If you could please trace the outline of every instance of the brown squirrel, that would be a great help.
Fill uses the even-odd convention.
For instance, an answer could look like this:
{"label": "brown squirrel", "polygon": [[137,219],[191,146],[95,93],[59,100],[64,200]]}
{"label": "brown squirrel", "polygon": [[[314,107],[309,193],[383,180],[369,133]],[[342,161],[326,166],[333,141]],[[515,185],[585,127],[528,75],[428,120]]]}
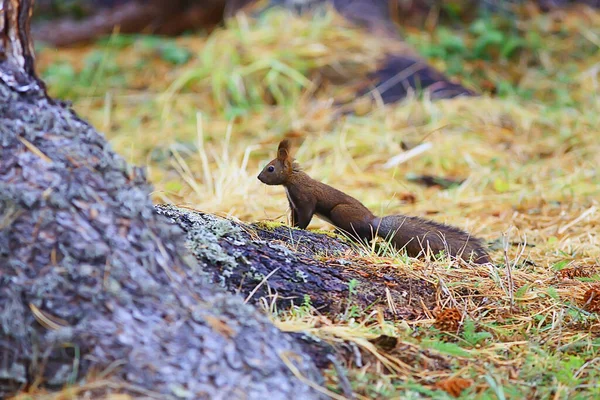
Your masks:
{"label": "brown squirrel", "polygon": [[259,180],[268,185],[284,185],[291,210],[292,226],[304,229],[308,226],[314,214],[333,225],[356,240],[369,242],[376,236],[389,240],[398,249],[404,248],[410,257],[417,257],[427,254],[428,250],[435,254],[443,251],[467,261],[471,258],[478,264],[491,263],[490,259],[480,240],[455,227],[415,217],[403,215],[396,215],[381,217],[376,216],[358,200],[330,186],[311,178],[304,172],[290,155],[290,145],[288,140],[284,140],[279,144],[277,158],[268,163],[258,176]]}

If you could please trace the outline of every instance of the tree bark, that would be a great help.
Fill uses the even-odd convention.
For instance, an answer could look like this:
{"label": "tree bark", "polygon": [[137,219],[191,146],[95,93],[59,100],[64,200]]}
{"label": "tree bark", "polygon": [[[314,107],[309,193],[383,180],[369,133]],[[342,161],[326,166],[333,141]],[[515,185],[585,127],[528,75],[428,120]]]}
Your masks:
{"label": "tree bark", "polygon": [[265,316],[210,282],[210,275],[199,266],[186,250],[181,229],[156,213],[149,198],[150,188],[142,170],[129,165],[111,149],[103,137],[65,105],[46,96],[44,85],[35,75],[33,52],[29,34],[32,1],[0,0],[0,211],[0,398],[16,391],[41,378],[44,385],[55,388],[77,381],[92,369],[108,373],[110,384],[94,390],[140,393],[153,398],[240,398],[308,399],[324,397],[295,376],[289,368],[290,363],[308,380],[321,384],[321,374],[296,340],[276,329]]}

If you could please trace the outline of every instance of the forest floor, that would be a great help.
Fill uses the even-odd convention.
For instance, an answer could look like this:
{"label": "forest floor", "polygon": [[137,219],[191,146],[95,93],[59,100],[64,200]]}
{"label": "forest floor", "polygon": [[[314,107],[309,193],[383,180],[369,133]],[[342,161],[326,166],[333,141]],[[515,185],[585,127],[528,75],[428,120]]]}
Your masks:
{"label": "forest floor", "polygon": [[[458,309],[457,321],[433,308],[417,321],[386,320],[375,310],[355,310],[342,316],[323,316],[306,304],[290,311],[272,313],[273,322],[285,331],[306,330],[328,341],[350,341],[374,356],[361,361],[349,358],[347,375],[356,398],[450,398],[451,393],[477,399],[534,398],[600,398],[600,284],[600,206],[598,198],[600,191],[600,12],[576,9],[566,12],[535,14],[505,20],[486,17],[455,29],[451,25],[402,30],[407,42],[434,64],[483,96],[439,101],[417,98],[385,106],[352,97],[353,86],[330,81],[331,69],[356,77],[373,68],[388,44],[382,39],[353,28],[332,13],[316,18],[299,18],[280,11],[270,12],[257,20],[241,17],[209,35],[195,34],[174,39],[116,35],[89,46],[71,49],[38,49],[38,68],[52,95],[72,101],[77,112],[107,136],[114,148],[130,162],[147,167],[157,203],[173,203],[245,221],[273,220],[285,222],[288,208],[283,188],[263,186],[255,176],[274,155],[278,141],[285,136],[295,139],[295,156],[308,174],[354,196],[378,214],[406,213],[457,225],[484,239],[490,246],[496,268],[470,268],[443,261],[419,261],[363,249],[365,264],[393,266],[411,276],[435,283],[439,289],[439,309]],[[367,340],[383,334],[397,337],[396,347],[377,346]],[[333,368],[327,373],[329,390],[338,392],[338,375]],[[343,115],[335,101],[348,101],[356,113]],[[392,163],[407,148],[417,148],[412,157]],[[423,185],[423,175],[443,179],[435,186]],[[310,228],[331,229],[326,223],[314,218]]]}

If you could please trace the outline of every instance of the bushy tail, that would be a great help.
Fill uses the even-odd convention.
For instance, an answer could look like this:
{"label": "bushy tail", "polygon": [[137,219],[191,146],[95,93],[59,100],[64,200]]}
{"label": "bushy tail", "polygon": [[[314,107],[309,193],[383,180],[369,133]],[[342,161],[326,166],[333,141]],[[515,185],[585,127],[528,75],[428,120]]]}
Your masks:
{"label": "bushy tail", "polygon": [[456,227],[447,225],[416,217],[401,215],[392,215],[374,219],[372,230],[380,237],[391,242],[397,249],[405,248],[409,257],[416,257],[429,253],[437,254],[443,252],[467,261],[471,260],[479,264],[483,264],[491,262],[487,253],[480,240],[472,236],[468,233]]}

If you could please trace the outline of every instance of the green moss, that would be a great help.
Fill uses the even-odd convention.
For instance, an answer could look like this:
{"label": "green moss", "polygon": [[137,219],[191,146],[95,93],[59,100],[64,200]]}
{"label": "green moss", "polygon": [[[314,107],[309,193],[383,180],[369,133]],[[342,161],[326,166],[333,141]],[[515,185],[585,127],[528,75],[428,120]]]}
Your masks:
{"label": "green moss", "polygon": [[260,222],[253,223],[252,226],[257,228],[258,229],[265,230],[271,232],[280,227],[288,227],[293,229],[297,229],[280,222],[272,221],[258,221]]}
{"label": "green moss", "polygon": [[331,230],[320,229],[310,230],[314,233],[326,235],[337,240],[341,240],[345,242],[349,242],[349,240],[344,236],[336,232]]}

